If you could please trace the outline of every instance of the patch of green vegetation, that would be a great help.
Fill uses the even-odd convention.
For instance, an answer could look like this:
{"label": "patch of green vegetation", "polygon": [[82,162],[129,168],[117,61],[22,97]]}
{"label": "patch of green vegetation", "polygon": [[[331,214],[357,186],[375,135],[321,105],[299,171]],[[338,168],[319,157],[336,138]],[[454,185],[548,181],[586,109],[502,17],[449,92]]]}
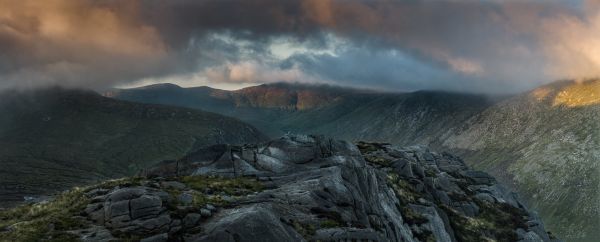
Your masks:
{"label": "patch of green vegetation", "polygon": [[199,191],[203,191],[206,189],[210,189],[214,193],[222,193],[235,196],[246,195],[255,192],[262,191],[263,187],[262,183],[253,178],[244,177],[232,178],[222,178],[214,176],[186,176],[179,179],[189,187],[195,190]]}
{"label": "patch of green vegetation", "polygon": [[342,227],[342,224],[341,224],[337,221],[330,219],[326,219],[328,220],[325,220],[320,223],[320,227],[323,228],[333,228]]}
{"label": "patch of green vegetation", "polygon": [[369,143],[361,141],[359,141],[356,145],[363,155],[364,154],[365,154],[373,152],[380,150],[384,148],[381,144],[377,143]]}
{"label": "patch of green vegetation", "polygon": [[385,143],[369,143],[360,141],[356,144],[360,151],[363,155],[365,160],[368,162],[386,167],[390,167],[392,160],[388,159],[377,154],[373,154],[373,153],[381,150],[385,150],[384,144],[385,145],[389,145]]}
{"label": "patch of green vegetation", "polygon": [[[324,209],[325,208],[316,207],[314,207],[310,209],[312,213],[317,215],[318,218],[325,219],[326,224],[332,225],[334,222],[336,225],[332,227],[340,227],[344,225],[345,223],[341,216],[338,212]],[[326,222],[329,221],[331,222]]]}
{"label": "patch of green vegetation", "polygon": [[[388,184],[390,184],[396,196],[400,202],[400,204],[397,204],[397,209],[400,211],[405,222],[410,225],[420,225],[428,222],[429,220],[424,216],[413,211],[407,204],[414,203],[418,203],[418,199],[422,197],[421,194],[414,190],[413,186],[407,181],[403,179],[401,179],[399,175],[393,172],[389,172],[387,177],[388,179]],[[417,233],[413,231],[413,233],[420,241],[431,242],[435,241],[435,237],[433,236],[432,231],[424,230]]]}
{"label": "patch of green vegetation", "polygon": [[0,241],[55,241],[59,242],[78,241],[78,237],[66,231],[86,228],[88,224],[85,218],[79,216],[82,210],[89,204],[90,199],[84,194],[94,189],[111,189],[117,186],[127,187],[140,185],[144,178],[138,177],[125,178],[110,180],[104,182],[96,185],[82,188],[77,187],[68,191],[64,192],[47,202],[23,205],[11,209],[0,211],[0,231],[5,230],[5,232],[0,232]]}
{"label": "patch of green vegetation", "polygon": [[482,224],[486,221],[481,221],[481,220],[463,216],[458,213],[451,208],[446,206],[440,206],[445,211],[449,218],[450,224],[455,233],[457,240],[461,242],[476,241],[489,241],[490,239],[484,237],[482,227],[489,227],[489,225]]}
{"label": "patch of green vegetation", "polygon": [[202,193],[196,192],[194,193],[193,194],[193,205],[196,207],[203,207],[207,205],[207,204],[211,204],[219,206],[226,206],[230,203],[226,201],[219,195],[207,195]]}
{"label": "patch of green vegetation", "polygon": [[415,233],[413,230],[413,235],[414,233],[415,237],[419,239],[419,241],[430,242],[436,242],[436,241],[435,237],[431,231],[427,230],[424,230],[419,233]]}
{"label": "patch of green vegetation", "polygon": [[126,177],[124,178],[114,179],[105,181],[97,185],[95,185],[86,189],[86,190],[97,189],[95,188],[104,189],[111,189],[117,186],[123,187],[127,187],[140,186],[142,181],[143,181],[147,178],[141,177]]}
{"label": "patch of green vegetation", "polygon": [[[199,208],[206,206],[207,204],[211,204],[219,206],[226,206],[230,204],[223,196],[241,196],[246,195],[263,190],[263,185],[258,181],[256,179],[244,177],[236,178],[225,178],[214,176],[185,176],[176,178],[173,180],[184,183],[189,188],[193,189],[192,196],[192,206]],[[177,198],[181,195],[183,191],[179,189],[171,188],[166,190],[173,199],[167,206],[172,211],[177,210],[178,202]],[[208,190],[210,190],[210,194],[206,194]]]}
{"label": "patch of green vegetation", "polygon": [[437,177],[437,173],[434,171],[430,169],[425,169],[425,171],[424,172],[427,177]]}
{"label": "patch of green vegetation", "polygon": [[294,228],[299,234],[303,236],[303,238],[308,239],[314,235],[315,235],[316,231],[316,229],[314,225],[313,224],[301,223],[297,221],[293,221],[292,224]]}
{"label": "patch of green vegetation", "polygon": [[113,234],[116,238],[119,238],[119,241],[128,242],[137,242],[141,240],[142,238],[141,236],[128,233],[120,231],[116,230],[118,231],[114,231]]}
{"label": "patch of green vegetation", "polygon": [[77,188],[70,191],[62,193],[51,202],[28,205],[24,205],[5,211],[0,211],[0,228],[5,228],[7,232],[0,232],[0,241],[78,241],[76,236],[64,231],[84,228],[85,222],[83,218],[76,217],[85,207],[90,201],[84,195],[85,189]]}
{"label": "patch of green vegetation", "polygon": [[379,147],[374,143],[369,143],[362,141],[360,141],[356,143],[356,148],[357,146],[359,151],[360,149],[360,153],[365,154],[372,152],[378,151],[379,149]]}
{"label": "patch of green vegetation", "polygon": [[412,185],[406,180],[400,178],[400,176],[392,172],[387,175],[388,181],[402,205],[406,205],[409,203],[416,203],[418,199],[422,197],[422,195],[414,190]]}
{"label": "patch of green vegetation", "polygon": [[405,222],[410,225],[418,225],[426,223],[429,221],[426,217],[420,214],[416,213],[411,209],[407,206],[405,206],[400,208],[401,213]]}
{"label": "patch of green vegetation", "polygon": [[501,241],[515,241],[518,239],[515,230],[518,228],[527,228],[525,217],[527,214],[521,210],[504,203],[476,202],[480,209],[480,213],[474,218],[463,216],[450,207],[442,205],[441,207],[450,218],[450,223],[455,232],[456,237],[460,241],[484,241],[488,240]]}

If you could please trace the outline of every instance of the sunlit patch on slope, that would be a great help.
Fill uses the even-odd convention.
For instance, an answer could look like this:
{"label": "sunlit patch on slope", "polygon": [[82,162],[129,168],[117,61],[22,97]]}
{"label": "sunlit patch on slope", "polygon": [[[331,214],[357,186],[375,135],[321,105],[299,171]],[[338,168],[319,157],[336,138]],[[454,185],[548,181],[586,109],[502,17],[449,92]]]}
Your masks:
{"label": "sunlit patch on slope", "polygon": [[541,87],[532,91],[530,95],[534,97],[537,101],[542,101],[544,100],[551,94],[552,90],[551,88],[545,87]]}
{"label": "sunlit patch on slope", "polygon": [[574,107],[587,106],[596,104],[600,104],[600,80],[590,80],[588,81],[576,82],[572,84],[562,88],[556,95],[553,102],[553,106],[559,106],[563,105],[569,107]]}

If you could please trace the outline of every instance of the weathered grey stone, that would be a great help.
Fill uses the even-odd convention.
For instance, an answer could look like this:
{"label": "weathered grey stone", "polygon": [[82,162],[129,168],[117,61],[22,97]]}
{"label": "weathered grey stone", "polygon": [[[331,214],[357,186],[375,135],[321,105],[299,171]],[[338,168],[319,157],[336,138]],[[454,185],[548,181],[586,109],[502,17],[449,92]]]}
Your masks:
{"label": "weathered grey stone", "polygon": [[426,177],[425,176],[425,172],[422,166],[419,165],[414,163],[411,163],[411,169],[417,177],[422,178]]}
{"label": "weathered grey stone", "polygon": [[392,162],[392,166],[395,172],[397,172],[400,176],[407,177],[411,178],[414,177],[413,170],[412,172],[412,167],[409,160],[403,159],[399,159],[401,160],[396,160]]}
{"label": "weathered grey stone", "polygon": [[206,209],[200,209],[200,214],[204,217],[210,217],[212,214],[210,210]]}
{"label": "weathered grey stone", "polygon": [[124,200],[120,201],[114,202],[109,202],[105,203],[104,207],[106,207],[105,213],[105,217],[108,219],[112,219],[114,217],[121,216],[125,216],[123,215],[129,216],[129,200]]}
{"label": "weathered grey stone", "polygon": [[162,210],[162,200],[160,197],[152,195],[143,195],[138,198],[130,200],[130,211],[132,219],[144,218],[149,217],[154,217],[158,215]]}
{"label": "weathered grey stone", "polygon": [[262,241],[267,242],[292,241],[304,241],[304,238],[289,226],[282,223],[278,216],[275,215],[271,209],[261,206],[252,206],[234,210],[227,214],[227,216],[207,226],[207,234],[190,240],[194,242],[210,242],[214,241],[231,242],[247,242]]}
{"label": "weathered grey stone", "polygon": [[103,206],[100,203],[100,207],[96,210],[92,211],[86,211],[86,212],[88,219],[95,223],[100,224],[104,224],[105,218],[105,214]]}
{"label": "weathered grey stone", "polygon": [[539,237],[539,235],[532,231],[526,231],[522,229],[518,229],[517,231],[517,235],[519,239],[518,242],[539,242],[546,241]]}
{"label": "weathered grey stone", "polygon": [[205,206],[206,208],[207,209],[212,212],[212,211],[216,211],[216,207],[215,206],[211,204],[208,204]]}
{"label": "weathered grey stone", "polygon": [[318,230],[312,239],[312,240],[317,241],[384,241],[386,240],[383,236],[372,229],[346,228],[330,228],[328,229],[324,229]]}
{"label": "weathered grey stone", "polygon": [[452,207],[466,216],[470,217],[474,217],[478,215],[479,213],[479,207],[475,204],[472,202],[460,201],[462,202],[454,202],[452,203]]}
{"label": "weathered grey stone", "polygon": [[194,198],[192,194],[187,192],[186,192],[179,194],[178,199],[179,203],[185,206],[185,205],[189,205],[192,204]]}
{"label": "weathered grey stone", "polygon": [[495,202],[495,200],[490,194],[484,193],[478,193],[474,195],[474,199],[475,198],[479,200],[484,201],[491,203]]}
{"label": "weathered grey stone", "polygon": [[168,229],[168,225],[170,224],[171,220],[170,216],[166,214],[155,218],[140,221],[136,220],[134,226],[140,227],[146,231],[164,231]]}
{"label": "weathered grey stone", "polygon": [[146,193],[146,191],[144,187],[129,187],[125,188],[117,189],[108,194],[108,198],[107,200],[111,202],[116,202],[125,200],[129,200],[140,196],[145,193]]}
{"label": "weathered grey stone", "polygon": [[131,225],[131,218],[128,216],[130,215],[123,215],[119,216],[113,217],[109,219],[105,219],[105,225],[109,228],[115,229],[119,229],[127,227]]}
{"label": "weathered grey stone", "polygon": [[410,208],[417,212],[426,218],[427,218],[427,222],[419,227],[424,228],[431,232],[435,237],[437,241],[452,241],[450,234],[446,230],[446,226],[444,225],[444,221],[439,215],[437,211],[434,207],[429,207],[418,205],[410,204]]}
{"label": "weathered grey stone", "polygon": [[496,182],[495,178],[484,172],[478,171],[469,170],[467,171],[462,172],[462,176],[463,175],[474,182],[476,184],[491,184]]}
{"label": "weathered grey stone", "polygon": [[84,213],[87,214],[91,214],[91,213],[99,210],[103,208],[103,204],[101,203],[90,203],[92,204],[88,204],[84,210]]}
{"label": "weathered grey stone", "polygon": [[71,231],[68,231],[72,234],[79,236],[79,240],[85,242],[99,242],[112,241],[116,240],[112,235],[110,231],[104,227],[95,225],[94,225],[89,228]]}
{"label": "weathered grey stone", "polygon": [[183,220],[183,225],[186,227],[192,227],[196,225],[203,215],[195,213],[190,213],[185,216]]}

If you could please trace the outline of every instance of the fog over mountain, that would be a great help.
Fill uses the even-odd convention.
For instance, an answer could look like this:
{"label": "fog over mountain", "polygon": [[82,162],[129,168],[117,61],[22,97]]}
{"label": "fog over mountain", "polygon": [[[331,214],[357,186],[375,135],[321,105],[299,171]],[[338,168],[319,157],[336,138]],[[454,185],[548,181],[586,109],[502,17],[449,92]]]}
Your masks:
{"label": "fog over mountain", "polygon": [[278,241],[539,242],[597,242],[600,233],[600,0],[107,0],[0,0],[0,241],[215,241],[238,242]]}
{"label": "fog over mountain", "polygon": [[32,87],[58,84],[65,86],[104,88],[119,85],[131,86],[163,82],[174,82],[183,86],[216,85],[220,87],[237,88],[257,83],[287,81],[335,84],[397,90],[444,90],[495,93],[511,93],[521,91],[559,79],[599,76],[600,55],[596,47],[600,41],[600,9],[596,0],[572,1],[400,1],[390,0],[368,1],[306,0],[202,1],[103,1],[79,0],[21,1],[1,0],[0,7],[0,87]]}

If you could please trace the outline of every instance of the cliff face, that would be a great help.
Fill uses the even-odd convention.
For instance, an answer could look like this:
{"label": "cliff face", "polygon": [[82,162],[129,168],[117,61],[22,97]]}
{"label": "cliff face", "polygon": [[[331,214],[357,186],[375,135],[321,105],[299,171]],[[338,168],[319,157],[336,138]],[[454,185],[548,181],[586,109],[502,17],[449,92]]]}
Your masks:
{"label": "cliff face", "polygon": [[539,218],[522,204],[516,195],[497,183],[495,179],[485,173],[472,170],[460,159],[449,154],[439,154],[422,147],[402,148],[380,143],[352,143],[311,136],[288,136],[266,143],[241,146],[219,145],[196,151],[178,160],[164,162],[144,172],[142,177],[109,182],[92,187],[71,191],[56,197],[53,201],[0,212],[0,240],[44,239],[49,237],[103,241],[117,238],[148,241],[336,241],[343,240],[374,241],[557,241],[545,229]]}

